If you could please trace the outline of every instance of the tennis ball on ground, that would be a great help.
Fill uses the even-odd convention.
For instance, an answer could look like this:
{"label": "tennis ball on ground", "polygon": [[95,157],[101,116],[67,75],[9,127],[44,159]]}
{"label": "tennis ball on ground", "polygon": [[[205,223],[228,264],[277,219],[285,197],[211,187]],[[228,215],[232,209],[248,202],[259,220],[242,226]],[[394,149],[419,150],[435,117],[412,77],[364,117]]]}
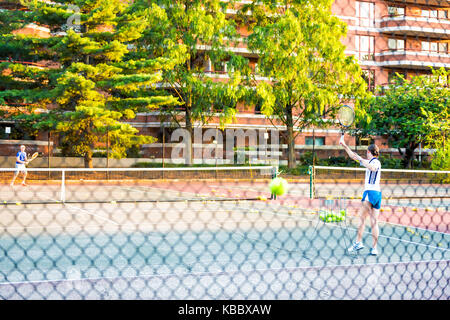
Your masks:
{"label": "tennis ball on ground", "polygon": [[278,177],[276,178],[274,178],[269,184],[269,188],[272,194],[274,194],[280,196],[286,193],[288,188],[288,184],[286,180],[284,178]]}

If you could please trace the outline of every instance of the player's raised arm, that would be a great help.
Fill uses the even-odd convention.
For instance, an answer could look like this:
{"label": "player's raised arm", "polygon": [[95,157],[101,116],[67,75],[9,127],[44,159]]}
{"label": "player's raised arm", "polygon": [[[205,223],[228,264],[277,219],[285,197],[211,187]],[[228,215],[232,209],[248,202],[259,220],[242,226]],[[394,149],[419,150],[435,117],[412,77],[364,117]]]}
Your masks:
{"label": "player's raised arm", "polygon": [[351,150],[346,144],[344,140],[344,135],[342,135],[339,144],[341,144],[351,159],[352,159],[358,162],[365,167],[371,171],[376,171],[380,168],[378,166],[368,160],[363,158]]}
{"label": "player's raised arm", "polygon": [[357,154],[352,151],[351,150],[346,144],[344,140],[344,135],[342,135],[340,140],[339,143],[339,144],[343,146],[344,150],[346,151],[350,158],[356,161],[361,162],[361,160],[365,160]]}

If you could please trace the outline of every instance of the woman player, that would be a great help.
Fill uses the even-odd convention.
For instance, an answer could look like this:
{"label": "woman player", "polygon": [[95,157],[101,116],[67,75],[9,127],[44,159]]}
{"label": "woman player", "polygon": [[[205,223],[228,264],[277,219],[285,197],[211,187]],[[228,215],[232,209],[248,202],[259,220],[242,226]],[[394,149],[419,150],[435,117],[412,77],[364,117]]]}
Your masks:
{"label": "woman player", "polygon": [[378,222],[378,217],[382,196],[380,186],[381,163],[378,159],[379,153],[379,149],[375,144],[369,145],[367,152],[367,159],[364,159],[357,154],[351,151],[349,147],[345,143],[343,134],[339,143],[343,146],[350,158],[360,163],[362,166],[366,167],[364,192],[362,198],[362,205],[360,211],[360,223],[358,230],[356,242],[348,249],[348,252],[355,252],[364,248],[362,241],[362,237],[365,227],[366,216],[369,215],[371,223],[373,242],[370,252],[371,255],[378,255],[377,245],[379,233]]}
{"label": "woman player", "polygon": [[21,172],[23,173],[23,178],[22,185],[26,187],[26,181],[27,173],[25,165],[28,164],[28,160],[27,155],[25,151],[25,147],[26,146],[22,145],[20,146],[20,150],[16,155],[16,161],[15,166],[16,170],[14,173],[13,180],[12,178],[11,186],[13,186],[16,179],[20,171]]}

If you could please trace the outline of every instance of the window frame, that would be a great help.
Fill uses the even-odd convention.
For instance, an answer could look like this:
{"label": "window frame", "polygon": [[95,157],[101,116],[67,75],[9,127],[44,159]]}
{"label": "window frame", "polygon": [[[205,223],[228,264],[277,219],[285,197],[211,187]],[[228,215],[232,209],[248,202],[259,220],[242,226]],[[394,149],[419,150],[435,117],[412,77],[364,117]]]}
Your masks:
{"label": "window frame", "polygon": [[[361,35],[355,35],[355,50],[357,53],[357,57],[359,61],[373,61],[375,58],[375,37],[373,36]],[[369,47],[368,51],[361,51],[361,46],[363,37],[364,38],[368,38],[369,40],[368,41]]]}
{"label": "window frame", "polygon": [[[405,49],[406,42],[405,39],[389,38],[387,43],[388,47],[388,50],[395,51],[404,51]],[[391,48],[390,45],[390,40],[395,41],[395,48]],[[402,43],[401,47],[399,47],[399,43]]]}
{"label": "window frame", "polygon": [[[365,27],[375,27],[375,3],[370,1],[355,1],[355,16],[357,19],[358,26]],[[367,4],[369,8],[368,11],[369,13],[367,18],[361,16],[361,4]],[[366,22],[368,23],[363,23]]]}
{"label": "window frame", "polygon": [[[312,141],[313,143],[314,141],[314,146],[322,146],[326,145],[326,141],[324,136],[314,136],[316,137],[310,136],[306,136],[305,139],[305,145],[310,146],[312,146],[313,145]],[[317,141],[322,141],[322,144],[318,144]],[[309,142],[311,143],[308,143]]]}

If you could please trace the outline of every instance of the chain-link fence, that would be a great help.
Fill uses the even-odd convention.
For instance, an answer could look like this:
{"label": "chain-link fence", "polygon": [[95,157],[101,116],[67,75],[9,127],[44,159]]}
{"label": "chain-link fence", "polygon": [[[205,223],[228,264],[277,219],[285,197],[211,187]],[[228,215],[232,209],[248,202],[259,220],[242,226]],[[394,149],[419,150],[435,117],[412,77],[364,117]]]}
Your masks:
{"label": "chain-link fence", "polygon": [[[449,171],[386,170],[406,163],[415,166],[415,139],[395,149],[406,136],[420,137],[418,164],[427,169],[436,146],[445,166],[447,94],[450,81],[446,72],[433,73],[432,68],[450,69],[450,6],[447,0],[356,1],[335,0],[331,12],[346,24],[346,32],[328,17],[325,3],[310,11],[311,0],[300,10],[302,3],[267,1],[208,1],[202,2],[128,1],[28,1],[0,0],[0,155],[11,158],[0,159],[0,299],[259,299],[438,299],[450,299]],[[359,168],[337,168],[324,165],[347,164],[347,156],[338,142],[342,132],[331,126],[324,107],[337,108],[341,101],[327,105],[332,97],[357,97],[347,90],[352,84],[343,79],[359,80],[356,74],[343,72],[345,56],[355,56],[368,90],[381,98],[417,75],[435,80],[427,89],[434,94],[415,89],[404,95],[410,100],[388,105],[392,112],[359,106],[375,119],[393,119],[376,123],[383,136],[370,136],[353,129],[352,150],[363,154],[374,138],[380,147],[381,179]],[[125,156],[146,157],[163,166],[180,159],[217,165],[242,164],[249,167],[110,168],[135,166],[143,158],[115,160],[109,158]],[[268,186],[276,178],[275,169],[267,164],[320,164],[299,175],[280,173],[289,186],[277,195]],[[41,152],[33,168],[13,168],[19,144],[27,144],[27,152]],[[173,134],[184,125],[195,133],[186,140],[185,158],[173,159],[180,144]],[[269,120],[265,115],[288,97],[298,95],[288,114],[282,109],[275,111]],[[381,199],[364,193],[366,181],[380,179]],[[287,12],[291,3],[296,12],[257,37],[253,36]],[[238,132],[229,151],[223,149],[231,130]],[[236,122],[222,130],[224,118],[239,113]],[[282,91],[272,91],[282,79],[293,79]],[[157,137],[132,145],[142,135]],[[62,157],[82,154],[88,148],[86,158]],[[84,169],[76,167],[90,166],[107,168]],[[291,23],[294,15],[302,24]],[[209,28],[215,20],[216,31]]]}
{"label": "chain-link fence", "polygon": [[382,172],[381,183],[383,197],[379,214],[378,255],[371,255],[372,240],[370,220],[362,238],[365,248],[355,252],[347,251],[356,239],[365,173],[357,169],[321,167],[311,168],[309,176],[288,176],[281,174],[288,182],[287,192],[271,200],[268,184],[274,176],[272,167],[210,168],[191,168],[162,169],[28,169],[24,186],[21,173],[10,186],[16,169],[2,169],[0,189],[1,201],[0,228],[0,295],[2,299],[443,299],[449,299],[450,223],[449,172]]}

